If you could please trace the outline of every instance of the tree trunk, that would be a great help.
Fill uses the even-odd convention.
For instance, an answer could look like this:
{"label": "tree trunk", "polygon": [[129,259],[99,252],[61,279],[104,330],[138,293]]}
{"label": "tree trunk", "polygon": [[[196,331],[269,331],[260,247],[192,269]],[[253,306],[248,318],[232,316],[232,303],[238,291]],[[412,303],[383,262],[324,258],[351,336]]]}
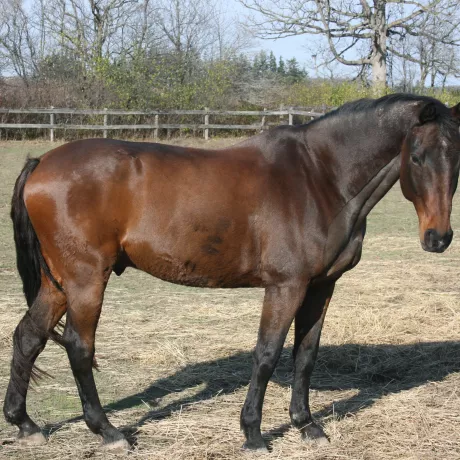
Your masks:
{"label": "tree trunk", "polygon": [[372,57],[372,83],[374,88],[381,90],[386,88],[387,67],[386,62],[386,56],[381,53],[376,53]]}
{"label": "tree trunk", "polygon": [[436,74],[437,76],[437,71],[436,58],[437,58],[436,54],[437,50],[436,43],[434,40],[430,40],[431,50],[431,72],[430,77],[431,75],[431,88],[434,88],[435,84]]}
{"label": "tree trunk", "polygon": [[423,90],[425,87],[426,83],[426,79],[428,75],[428,69],[425,63],[421,63],[420,66],[420,81],[419,85],[421,90]]}
{"label": "tree trunk", "polygon": [[371,60],[372,72],[372,83],[375,96],[384,92],[386,88],[387,70],[387,54],[386,50],[387,26],[385,12],[386,0],[374,0],[374,11],[371,18],[374,34],[372,46]]}

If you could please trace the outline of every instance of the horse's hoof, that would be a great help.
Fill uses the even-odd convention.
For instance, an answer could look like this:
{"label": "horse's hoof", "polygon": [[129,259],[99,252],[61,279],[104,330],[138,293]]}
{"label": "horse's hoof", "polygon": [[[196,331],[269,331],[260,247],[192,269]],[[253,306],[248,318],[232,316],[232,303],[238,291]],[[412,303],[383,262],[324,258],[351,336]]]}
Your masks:
{"label": "horse's hoof", "polygon": [[108,443],[102,444],[102,449],[111,453],[116,454],[127,454],[130,449],[130,445],[126,439],[121,439],[116,441]]}
{"label": "horse's hoof", "polygon": [[329,439],[326,437],[322,437],[312,438],[302,435],[302,440],[307,443],[313,444],[319,446],[328,446],[330,443]]}
{"label": "horse's hoof", "polygon": [[245,442],[242,447],[243,452],[244,451],[265,454],[270,452],[264,442],[260,443],[251,443]]}
{"label": "horse's hoof", "polygon": [[37,432],[30,435],[22,436],[17,439],[18,444],[22,446],[36,446],[43,445],[47,443],[47,441],[44,435],[40,432]]}
{"label": "horse's hoof", "polygon": [[321,427],[320,427],[315,423],[311,423],[303,428],[301,431],[301,436],[303,441],[309,443],[313,443],[319,446],[325,446],[331,444],[328,438],[324,432]]}

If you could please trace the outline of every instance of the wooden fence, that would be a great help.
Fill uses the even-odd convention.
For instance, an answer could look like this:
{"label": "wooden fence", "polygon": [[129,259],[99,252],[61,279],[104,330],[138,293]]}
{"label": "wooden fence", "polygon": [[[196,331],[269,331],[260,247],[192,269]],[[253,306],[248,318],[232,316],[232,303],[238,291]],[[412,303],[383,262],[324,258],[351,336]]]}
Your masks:
{"label": "wooden fence", "polygon": [[[279,110],[245,111],[201,110],[133,111],[101,109],[103,110],[96,110],[61,109],[52,107],[48,109],[0,109],[0,113],[5,119],[9,114],[44,115],[49,115],[49,123],[0,123],[0,129],[48,129],[51,141],[55,140],[55,130],[102,130],[105,139],[108,135],[108,131],[115,130],[152,130],[154,138],[158,138],[160,129],[183,129],[202,130],[204,138],[209,139],[209,130],[250,130],[261,131],[269,127],[268,117],[288,117],[288,123],[292,126],[295,115],[315,118],[325,114],[316,112],[290,108]],[[76,124],[60,123],[55,119],[60,115],[103,116],[103,124]],[[260,121],[252,124],[228,124],[210,123],[210,117],[219,115],[224,116],[249,116],[260,117]],[[109,116],[144,116],[152,118],[154,123],[142,124],[109,124]],[[203,123],[162,123],[159,117],[172,115],[190,115],[203,117]]]}

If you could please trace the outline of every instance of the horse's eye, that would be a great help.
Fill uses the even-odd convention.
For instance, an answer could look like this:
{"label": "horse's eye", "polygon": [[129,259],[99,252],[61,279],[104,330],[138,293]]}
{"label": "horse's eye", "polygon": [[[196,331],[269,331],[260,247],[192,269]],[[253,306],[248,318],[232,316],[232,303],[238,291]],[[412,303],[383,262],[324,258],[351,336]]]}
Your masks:
{"label": "horse's eye", "polygon": [[411,154],[411,160],[415,165],[420,166],[422,165],[422,162],[419,156],[415,154]]}

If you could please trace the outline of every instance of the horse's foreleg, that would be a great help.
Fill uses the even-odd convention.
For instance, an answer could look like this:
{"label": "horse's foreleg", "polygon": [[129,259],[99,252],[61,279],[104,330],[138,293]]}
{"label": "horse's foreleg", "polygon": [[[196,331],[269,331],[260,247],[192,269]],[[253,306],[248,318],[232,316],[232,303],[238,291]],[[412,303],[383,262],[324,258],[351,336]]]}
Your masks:
{"label": "horse's foreleg", "polygon": [[295,340],[293,353],[295,361],[294,381],[290,409],[291,422],[302,431],[302,437],[306,440],[315,440],[326,443],[327,439],[322,429],[312,420],[309,404],[309,389],[311,376],[317,355],[321,332],[328,305],[334,290],[335,282],[327,282],[320,285],[309,287],[304,301],[295,318]]}
{"label": "horse's foreleg", "polygon": [[260,431],[263,400],[268,382],[273,372],[281,352],[287,333],[305,294],[306,283],[301,283],[294,285],[279,287],[270,287],[266,289],[258,339],[254,354],[254,361],[252,375],[246,400],[241,413],[241,427],[246,437],[245,448],[257,450],[266,450],[266,446]]}
{"label": "horse's foreleg", "polygon": [[32,445],[44,443],[46,441],[38,426],[30,418],[26,410],[26,399],[30,378],[40,374],[34,370],[34,362],[45,346],[50,333],[66,311],[66,296],[45,280],[33,304],[21,320],[14,333],[13,340],[13,355],[10,379],[4,403],[4,414],[7,421],[18,426],[19,430],[18,438],[21,443]]}
{"label": "horse's foreleg", "polygon": [[82,287],[73,287],[68,291],[69,305],[63,337],[64,342],[80,396],[86,423],[92,432],[101,436],[105,447],[124,450],[128,449],[129,445],[122,433],[117,430],[108,420],[102,408],[97,391],[92,370],[95,348],[95,334],[102,306],[103,294],[105,283],[95,283]]}

